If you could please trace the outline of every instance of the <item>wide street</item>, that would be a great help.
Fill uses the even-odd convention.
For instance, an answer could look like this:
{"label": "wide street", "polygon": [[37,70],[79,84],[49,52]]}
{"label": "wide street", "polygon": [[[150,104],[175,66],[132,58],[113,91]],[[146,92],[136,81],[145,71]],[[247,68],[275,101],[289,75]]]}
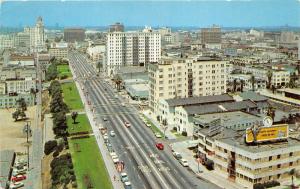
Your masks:
{"label": "wide street", "polygon": [[[97,76],[97,72],[92,65],[88,63],[85,57],[77,52],[70,52],[69,55],[70,64],[75,72],[75,80],[79,81],[81,88],[85,93],[92,109],[98,125],[106,126],[110,132],[112,130],[116,132],[116,137],[109,137],[113,149],[118,155],[120,160],[125,162],[125,172],[127,172],[129,179],[134,188],[152,188],[156,189],[191,188],[214,189],[219,187],[198,178],[192,173],[180,165],[178,161],[174,158],[168,145],[163,139],[159,141],[164,143],[165,149],[161,151],[156,148],[155,143],[158,141],[154,136],[150,129],[146,127],[140,117],[137,109],[127,103],[127,99],[123,99],[104,78],[103,76]],[[124,125],[125,120],[131,124],[131,128],[126,128]],[[98,146],[103,149],[106,146]],[[108,121],[103,121],[104,117]]]}

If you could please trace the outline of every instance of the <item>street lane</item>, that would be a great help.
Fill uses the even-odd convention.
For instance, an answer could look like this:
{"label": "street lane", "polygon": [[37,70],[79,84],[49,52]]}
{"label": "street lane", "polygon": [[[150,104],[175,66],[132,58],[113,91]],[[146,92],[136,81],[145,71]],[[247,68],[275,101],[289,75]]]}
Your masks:
{"label": "street lane", "polygon": [[[95,77],[97,74],[92,66],[85,61],[87,60],[76,53],[70,53],[70,64],[75,67],[76,75],[83,78],[82,85],[88,92],[88,97],[91,102],[91,107],[94,108],[95,116],[99,124],[105,124],[109,130],[113,130],[117,133],[115,138],[110,137],[114,149],[120,156],[120,160],[125,161],[125,169],[135,189],[136,188],[208,188],[210,189],[219,188],[214,185],[205,181],[197,179],[195,175],[191,173],[181,166],[178,162],[171,154],[170,148],[165,145],[166,147],[164,151],[159,151],[155,146],[156,139],[148,128],[145,127],[144,124],[139,117],[139,112],[132,106],[121,106],[122,103],[125,103],[125,100],[119,97],[115,98],[116,95],[112,87],[103,82],[104,78]],[[124,126],[124,121],[129,121],[132,125],[131,129]],[[103,117],[108,117],[108,123],[103,123]]]}

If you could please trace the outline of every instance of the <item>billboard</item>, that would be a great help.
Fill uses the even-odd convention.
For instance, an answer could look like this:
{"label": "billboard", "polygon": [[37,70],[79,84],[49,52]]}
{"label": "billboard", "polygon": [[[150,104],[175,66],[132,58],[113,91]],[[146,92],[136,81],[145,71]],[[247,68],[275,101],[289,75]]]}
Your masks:
{"label": "billboard", "polygon": [[255,129],[256,128],[247,128],[246,131],[246,143],[260,142],[276,140],[289,138],[288,137],[288,131],[289,133],[288,125],[286,124],[281,124],[279,125],[275,125],[268,127],[259,127]]}

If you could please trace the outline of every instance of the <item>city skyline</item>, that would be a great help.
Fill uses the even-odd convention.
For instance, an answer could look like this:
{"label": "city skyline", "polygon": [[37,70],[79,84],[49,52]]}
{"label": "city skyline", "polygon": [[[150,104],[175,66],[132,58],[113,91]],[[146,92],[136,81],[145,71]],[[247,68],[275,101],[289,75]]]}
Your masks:
{"label": "city skyline", "polygon": [[[207,27],[216,24],[225,27],[261,27],[284,26],[286,25],[300,27],[300,20],[295,18],[300,18],[300,2],[295,0],[282,1],[278,0],[274,1],[258,1],[253,1],[154,1],[92,1],[87,2],[75,1],[50,1],[46,2],[38,1],[8,1],[2,2],[0,13],[0,25],[6,27],[21,27],[34,24],[38,16],[42,16],[46,26],[74,27],[75,26],[85,27],[92,26],[107,26],[115,22],[121,22],[126,26],[141,26],[148,25],[156,27],[160,26],[179,27]],[[183,14],[176,14],[179,12]]]}

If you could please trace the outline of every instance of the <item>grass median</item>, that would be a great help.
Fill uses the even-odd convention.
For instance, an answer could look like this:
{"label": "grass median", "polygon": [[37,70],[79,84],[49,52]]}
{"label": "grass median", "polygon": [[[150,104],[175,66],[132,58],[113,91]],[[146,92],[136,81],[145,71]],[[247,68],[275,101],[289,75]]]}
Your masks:
{"label": "grass median", "polygon": [[90,183],[93,188],[112,189],[112,185],[103,160],[101,154],[98,149],[95,138],[90,136],[89,138],[85,138],[69,140],[70,151],[71,151],[74,167],[75,172],[77,180],[78,188],[87,188]]}
{"label": "grass median", "polygon": [[60,77],[64,76],[64,75],[68,77],[72,77],[72,74],[70,70],[69,65],[58,65],[57,68],[58,72],[58,76]]}
{"label": "grass median", "polygon": [[74,82],[69,82],[71,83],[63,83],[62,86],[64,100],[67,105],[68,106],[70,110],[74,110],[83,109],[83,104],[79,95],[78,91]]}
{"label": "grass median", "polygon": [[75,124],[74,125],[73,120],[70,114],[69,116],[68,114],[67,119],[68,131],[70,134],[80,132],[86,131],[91,132],[92,130],[87,117],[86,114],[78,114]]}
{"label": "grass median", "polygon": [[150,124],[150,128],[154,134],[157,133],[159,133],[163,138],[164,136],[163,132],[161,132],[161,130],[156,127],[152,122],[150,119],[149,119],[144,115],[142,115],[146,122],[147,125],[147,123]]}

